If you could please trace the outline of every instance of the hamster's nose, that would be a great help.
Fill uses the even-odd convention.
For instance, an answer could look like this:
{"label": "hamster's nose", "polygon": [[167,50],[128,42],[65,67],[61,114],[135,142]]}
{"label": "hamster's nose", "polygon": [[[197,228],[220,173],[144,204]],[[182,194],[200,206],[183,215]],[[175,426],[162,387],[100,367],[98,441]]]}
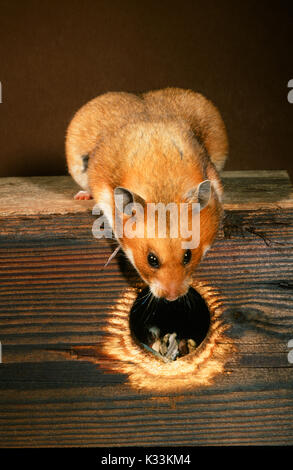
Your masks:
{"label": "hamster's nose", "polygon": [[166,298],[166,300],[170,301],[174,301],[179,297],[177,296],[171,296],[173,297],[169,296],[164,298]]}
{"label": "hamster's nose", "polygon": [[177,284],[173,282],[171,283],[170,283],[166,289],[166,297],[165,295],[166,300],[171,301],[172,301],[176,300],[179,296],[179,289]]}

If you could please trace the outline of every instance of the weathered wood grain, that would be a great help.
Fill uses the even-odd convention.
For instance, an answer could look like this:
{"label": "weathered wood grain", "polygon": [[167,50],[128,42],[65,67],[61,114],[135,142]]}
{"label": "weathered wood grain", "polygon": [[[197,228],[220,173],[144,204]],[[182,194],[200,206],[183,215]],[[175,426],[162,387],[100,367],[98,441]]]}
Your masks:
{"label": "weathered wood grain", "polygon": [[[275,192],[270,196],[269,207],[261,202],[263,188],[269,184],[265,179],[274,177],[269,173],[256,182],[260,175],[249,177],[255,179],[254,199],[259,199],[253,210],[237,199],[237,209],[226,208],[223,224],[213,248],[208,253],[196,273],[196,278],[215,287],[223,304],[223,319],[229,326],[226,341],[235,343],[237,350],[229,357],[224,373],[216,376],[212,384],[199,386],[192,390],[166,393],[137,390],[130,386],[125,374],[104,369],[107,361],[95,364],[91,353],[80,361],[72,353],[72,347],[101,345],[105,339],[103,328],[107,322],[110,307],[116,302],[123,290],[137,281],[136,275],[122,256],[115,258],[107,268],[103,267],[113,248],[107,241],[92,239],[91,228],[94,218],[88,210],[49,214],[7,212],[5,207],[0,212],[0,337],[4,362],[0,365],[0,447],[81,446],[217,445],[293,444],[293,365],[288,362],[288,341],[293,338],[293,208],[289,198],[283,207]],[[226,176],[235,198],[240,185],[241,174]],[[283,172],[275,177],[277,187],[282,179],[285,185],[286,176]],[[291,192],[287,178],[287,191],[284,197]]]}
{"label": "weathered wood grain", "polygon": [[[87,213],[94,205],[94,201],[77,201],[73,199],[74,194],[80,189],[70,176],[63,176],[49,177],[43,176],[41,177],[9,177],[0,179],[0,217],[12,215],[21,216],[35,215],[40,216],[63,214],[80,214]],[[293,192],[291,183],[287,172],[283,170],[277,171],[223,171],[221,175],[225,190],[223,203],[226,209],[245,209],[293,207]]]}

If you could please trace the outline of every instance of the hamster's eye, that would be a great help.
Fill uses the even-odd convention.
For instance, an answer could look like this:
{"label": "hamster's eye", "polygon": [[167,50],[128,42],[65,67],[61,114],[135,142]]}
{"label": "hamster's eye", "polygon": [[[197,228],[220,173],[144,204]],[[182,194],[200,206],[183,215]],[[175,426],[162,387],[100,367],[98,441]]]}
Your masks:
{"label": "hamster's eye", "polygon": [[191,250],[189,249],[187,249],[184,254],[183,259],[183,264],[186,265],[190,262],[192,254]]}
{"label": "hamster's eye", "polygon": [[158,257],[152,253],[149,253],[147,258],[148,262],[148,263],[151,267],[156,268],[158,269],[160,265]]}

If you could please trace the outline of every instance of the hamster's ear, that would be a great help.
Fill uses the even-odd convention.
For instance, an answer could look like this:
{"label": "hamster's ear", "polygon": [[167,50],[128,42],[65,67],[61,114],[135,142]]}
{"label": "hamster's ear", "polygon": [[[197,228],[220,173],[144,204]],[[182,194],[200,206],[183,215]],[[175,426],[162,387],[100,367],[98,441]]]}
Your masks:
{"label": "hamster's ear", "polygon": [[143,206],[144,206],[144,200],[138,195],[125,188],[121,187],[116,187],[114,190],[114,197],[115,205],[118,210],[126,215],[132,215],[132,212],[135,207],[134,205],[138,203],[139,204]]}
{"label": "hamster's ear", "polygon": [[206,180],[202,182],[201,182],[198,187],[198,191],[197,198],[198,196],[198,201],[200,204],[200,209],[202,209],[207,206],[207,205],[209,202],[211,194],[211,184],[210,180]]}
{"label": "hamster's ear", "polygon": [[200,210],[201,210],[206,207],[210,199],[211,193],[211,184],[210,180],[206,180],[202,182],[196,188],[191,189],[187,194],[186,197],[187,202],[191,203],[194,202],[194,203],[198,202],[200,205]]}

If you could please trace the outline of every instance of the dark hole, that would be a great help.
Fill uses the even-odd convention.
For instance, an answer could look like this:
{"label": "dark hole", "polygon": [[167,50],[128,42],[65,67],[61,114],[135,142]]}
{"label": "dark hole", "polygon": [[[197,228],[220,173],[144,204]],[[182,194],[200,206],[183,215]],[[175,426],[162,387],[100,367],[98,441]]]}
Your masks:
{"label": "dark hole", "polygon": [[149,288],[146,288],[140,292],[135,301],[130,312],[130,328],[134,338],[145,345],[150,346],[150,328],[155,327],[159,330],[160,338],[164,337],[168,333],[177,333],[177,341],[191,339],[195,341],[197,348],[207,335],[210,323],[210,316],[208,308],[204,300],[195,289],[190,288],[188,293],[187,298],[180,298],[176,301],[170,302],[164,299],[159,299],[153,298],[150,294]]}

